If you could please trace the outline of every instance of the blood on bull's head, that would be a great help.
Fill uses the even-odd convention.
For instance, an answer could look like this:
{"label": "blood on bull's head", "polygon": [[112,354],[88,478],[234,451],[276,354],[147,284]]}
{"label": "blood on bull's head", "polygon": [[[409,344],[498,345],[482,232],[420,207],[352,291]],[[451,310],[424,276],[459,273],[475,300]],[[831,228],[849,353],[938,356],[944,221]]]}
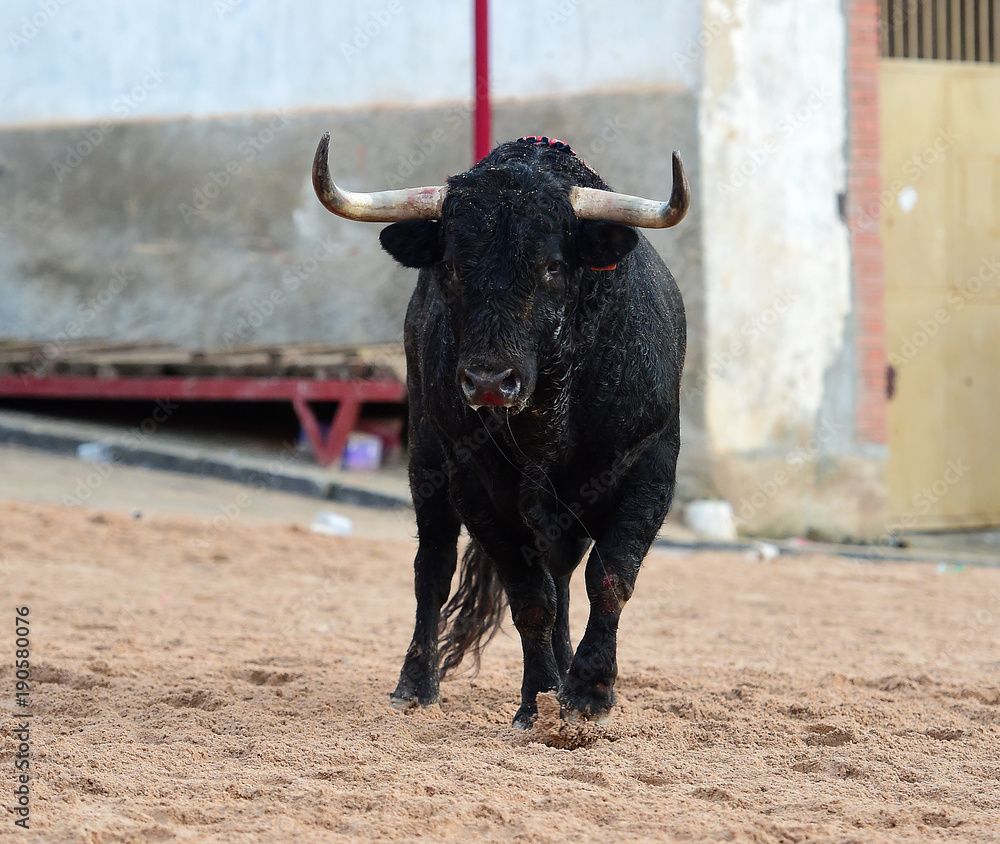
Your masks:
{"label": "blood on bull's head", "polygon": [[358,194],[342,190],[330,178],[328,167],[329,134],[323,136],[313,162],[313,180],[318,197],[329,210],[348,219],[395,223],[381,232],[381,245],[401,264],[427,272],[441,297],[457,353],[456,387],[470,406],[499,406],[517,412],[530,404],[539,371],[544,371],[572,340],[571,320],[585,273],[612,270],[639,242],[632,226],[669,227],[681,222],[689,203],[689,191],[678,153],[673,154],[673,190],[668,203],[614,193],[562,143],[532,137],[500,146],[468,172],[450,178],[446,186]]}

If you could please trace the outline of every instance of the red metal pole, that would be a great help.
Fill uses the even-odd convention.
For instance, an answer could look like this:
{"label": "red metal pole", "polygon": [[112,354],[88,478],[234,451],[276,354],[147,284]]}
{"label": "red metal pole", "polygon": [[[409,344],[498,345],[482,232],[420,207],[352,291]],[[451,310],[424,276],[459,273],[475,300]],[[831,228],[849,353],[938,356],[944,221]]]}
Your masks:
{"label": "red metal pole", "polygon": [[491,148],[491,113],[489,87],[488,32],[488,0],[475,0],[475,77],[474,144],[474,156],[475,162],[487,155]]}

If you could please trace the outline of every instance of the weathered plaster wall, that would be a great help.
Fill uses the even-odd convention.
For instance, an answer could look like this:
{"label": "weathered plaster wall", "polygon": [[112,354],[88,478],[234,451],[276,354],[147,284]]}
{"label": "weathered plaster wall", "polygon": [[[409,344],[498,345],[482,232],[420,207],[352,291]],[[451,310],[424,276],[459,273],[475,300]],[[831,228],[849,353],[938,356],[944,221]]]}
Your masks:
{"label": "weathered plaster wall", "polygon": [[[845,190],[844,23],[839,0],[790,0],[778,3],[731,3],[732,19],[726,31],[708,47],[701,116],[705,191],[708,351],[711,366],[707,386],[709,424],[713,445],[721,451],[751,451],[790,441],[814,429],[823,397],[825,376],[843,346],[845,320],[851,307],[847,228],[839,219],[838,198]],[[708,5],[710,14],[726,0],[713,0]]]}
{"label": "weathered plaster wall", "polygon": [[[375,103],[420,104],[467,99],[472,85],[472,3],[467,0],[297,0],[292,4],[261,0],[105,0],[94,4],[66,0],[6,0],[0,20],[0,124],[35,122],[84,122],[111,119],[253,112],[280,109],[368,107]],[[684,56],[699,34],[700,8],[689,0],[632,0],[625,7],[614,0],[505,0],[491,4],[491,79],[494,95],[503,98],[673,85],[686,88],[697,86],[700,64]]]}
{"label": "weathered plaster wall", "polygon": [[762,4],[745,0],[705,0],[704,11],[707,40],[699,120],[703,192],[706,369],[694,381],[706,397],[705,426],[715,491],[731,501],[744,530],[751,532],[818,532],[835,535],[868,533],[878,516],[880,469],[855,451],[853,314],[848,230],[842,218],[846,185],[847,97],[845,86],[846,24],[841,0],[778,0]]}
{"label": "weathered plaster wall", "polygon": [[[0,229],[5,234],[0,251],[0,336],[67,339],[98,337],[115,341],[168,340],[190,346],[311,341],[354,342],[397,339],[415,275],[396,266],[378,247],[378,226],[342,222],[318,203],[310,182],[311,157],[322,131],[333,131],[332,168],[346,186],[358,189],[439,182],[469,166],[469,112],[464,103],[434,108],[390,108],[301,114],[279,113],[216,119],[124,123],[103,132],[100,126],[0,131]],[[498,103],[494,120],[499,137],[546,132],[570,140],[581,155],[621,190],[667,196],[670,190],[669,149],[685,150],[690,175],[697,186],[695,95],[663,91]],[[687,283],[700,272],[696,211],[681,229],[651,235]]]}

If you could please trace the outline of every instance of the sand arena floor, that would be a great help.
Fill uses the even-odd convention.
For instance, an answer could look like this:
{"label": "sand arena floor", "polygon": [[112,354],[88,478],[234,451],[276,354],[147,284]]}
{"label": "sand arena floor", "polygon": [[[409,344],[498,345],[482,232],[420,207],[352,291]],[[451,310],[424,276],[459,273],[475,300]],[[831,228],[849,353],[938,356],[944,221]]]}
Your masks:
{"label": "sand arena floor", "polygon": [[[530,735],[509,728],[519,692],[520,647],[510,628],[486,650],[481,674],[445,683],[441,707],[403,715],[387,706],[412,625],[411,542],[394,522],[385,532],[395,539],[325,537],[293,524],[235,520],[218,530],[197,514],[144,516],[48,504],[0,502],[0,591],[9,620],[5,650],[13,648],[13,607],[30,606],[32,629],[31,827],[48,842],[199,841],[759,841],[998,841],[1000,831],[1000,569],[939,570],[928,564],[859,565],[827,556],[751,563],[739,555],[652,553],[621,625],[619,709],[609,728],[569,728],[552,711]],[[13,722],[6,717],[0,737],[0,779],[6,807],[15,782]],[[13,660],[0,664],[5,712],[13,698]],[[585,600],[576,593],[572,628],[578,636],[586,620]],[[0,840],[14,837],[13,816],[0,811]]]}

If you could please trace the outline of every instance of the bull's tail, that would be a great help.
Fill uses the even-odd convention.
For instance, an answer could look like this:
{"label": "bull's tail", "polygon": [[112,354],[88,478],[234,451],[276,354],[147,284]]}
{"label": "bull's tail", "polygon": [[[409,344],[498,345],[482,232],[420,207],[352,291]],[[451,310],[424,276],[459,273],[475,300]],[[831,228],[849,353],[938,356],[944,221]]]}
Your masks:
{"label": "bull's tail", "polygon": [[491,561],[474,541],[469,541],[462,560],[458,588],[442,610],[440,621],[440,652],[442,678],[460,665],[467,652],[471,650],[475,663],[475,672],[479,669],[481,652],[499,630],[506,604],[506,597]]}

